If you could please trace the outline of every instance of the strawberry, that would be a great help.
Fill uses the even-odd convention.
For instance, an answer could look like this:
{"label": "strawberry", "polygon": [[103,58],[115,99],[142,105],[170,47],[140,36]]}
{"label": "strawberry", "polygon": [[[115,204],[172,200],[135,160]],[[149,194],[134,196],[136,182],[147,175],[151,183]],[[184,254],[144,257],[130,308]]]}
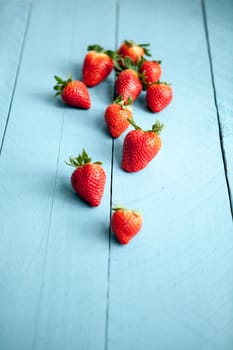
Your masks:
{"label": "strawberry", "polygon": [[116,94],[117,96],[121,95],[124,101],[127,102],[130,97],[132,100],[132,102],[135,101],[140,94],[143,88],[143,84],[140,78],[140,74],[139,71],[140,67],[140,63],[137,63],[135,66],[130,58],[125,58],[124,61],[125,69],[120,72],[116,80],[115,85]]}
{"label": "strawberry", "polygon": [[71,75],[69,75],[67,80],[63,81],[60,77],[56,76],[55,77],[55,81],[56,79],[57,83],[54,87],[54,89],[58,92],[56,92],[55,96],[61,95],[62,100],[68,105],[79,108],[85,109],[89,109],[91,106],[90,96],[86,86],[82,81],[76,80],[73,81]]}
{"label": "strawberry", "polygon": [[161,61],[150,61],[144,60],[140,68],[140,73],[142,74],[144,78],[145,88],[150,84],[156,82],[160,79],[162,73],[161,66]]}
{"label": "strawberry", "polygon": [[151,130],[144,131],[140,127],[136,125],[134,121],[129,122],[134,126],[135,130],[131,130],[126,136],[124,140],[123,146],[122,169],[128,172],[136,172],[145,168],[150,161],[154,158],[159,151],[161,147],[161,140],[159,135],[164,125],[158,121],[153,125]]}
{"label": "strawberry", "polygon": [[140,230],[142,226],[142,217],[140,213],[134,210],[123,208],[117,206],[117,207],[112,208],[114,212],[111,218],[111,227],[113,232],[121,244],[127,244]]}
{"label": "strawberry", "polygon": [[88,51],[89,51],[85,57],[83,64],[82,72],[83,76],[83,82],[89,87],[93,87],[97,85],[107,78],[107,77],[112,71],[114,67],[114,61],[116,60],[117,54],[113,51],[105,51],[101,46],[97,45],[92,45],[88,46]]}
{"label": "strawberry", "polygon": [[131,40],[125,40],[121,45],[119,49],[118,48],[118,53],[120,56],[124,58],[127,57],[131,58],[131,59],[135,65],[136,62],[139,62],[144,55],[151,56],[148,49],[146,48],[151,44],[138,44]]}
{"label": "strawberry", "polygon": [[125,104],[122,98],[122,96],[118,96],[113,103],[106,108],[105,115],[105,119],[109,132],[113,138],[117,138],[118,137],[127,129],[130,124],[128,120],[132,119],[132,115],[131,98],[129,98],[127,103]]}
{"label": "strawberry", "polygon": [[73,166],[76,168],[72,174],[71,179],[71,183],[74,190],[82,199],[86,201],[89,205],[94,207],[99,205],[101,201],[103,195],[106,179],[106,175],[104,170],[101,165],[103,163],[99,162],[92,163],[84,148],[81,154],[75,158],[70,157],[68,162],[65,163],[68,165]]}
{"label": "strawberry", "polygon": [[147,88],[146,99],[148,108],[153,112],[159,112],[165,108],[171,101],[173,97],[172,89],[170,85],[169,84],[158,81],[158,82],[152,84]]}

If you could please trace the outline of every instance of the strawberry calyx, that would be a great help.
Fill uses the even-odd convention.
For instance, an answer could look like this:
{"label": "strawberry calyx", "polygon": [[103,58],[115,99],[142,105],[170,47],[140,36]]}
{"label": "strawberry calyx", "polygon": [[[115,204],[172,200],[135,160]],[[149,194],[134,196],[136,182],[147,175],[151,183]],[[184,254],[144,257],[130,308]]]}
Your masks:
{"label": "strawberry calyx", "polygon": [[117,53],[117,51],[110,50],[106,50],[101,46],[97,44],[92,44],[94,45],[89,45],[87,49],[89,51],[94,51],[98,53],[103,53],[110,57],[113,60],[114,66],[117,70],[120,69],[119,60],[121,60],[121,56]]}
{"label": "strawberry calyx", "polygon": [[118,204],[117,204],[113,206],[112,209],[114,211],[121,211],[119,210],[126,212],[130,212],[134,213],[138,215],[142,215],[142,212],[138,211],[139,210],[134,210],[126,208]]}
{"label": "strawberry calyx", "polygon": [[107,50],[106,50],[101,46],[97,44],[92,44],[94,45],[89,45],[87,49],[89,51],[94,51],[98,53],[102,53],[106,54],[111,58],[113,59],[117,57],[120,58],[120,56],[115,52],[117,51]]}
{"label": "strawberry calyx", "polygon": [[144,61],[144,59],[142,56],[140,60],[135,63],[133,61],[130,57],[126,56],[127,57],[121,57],[120,61],[120,65],[119,70],[122,71],[128,69],[130,69],[138,73],[139,76],[141,76],[141,73],[139,73],[142,65]]}
{"label": "strawberry calyx", "polygon": [[129,96],[127,101],[125,101],[122,95],[118,95],[120,96],[117,96],[113,102],[115,104],[116,104],[120,105],[123,109],[127,109],[131,110],[131,108],[132,110],[131,105],[133,101],[131,96]]}
{"label": "strawberry calyx", "polygon": [[120,61],[118,61],[118,66],[116,67],[115,65],[117,76],[123,71],[128,70],[130,70],[136,73],[139,80],[141,81],[142,85],[144,85],[143,81],[146,80],[142,77],[144,76],[143,73],[140,72],[142,64],[143,64],[144,60],[143,56],[139,61],[137,61],[134,63],[130,57],[126,56],[125,58],[121,57]]}
{"label": "strawberry calyx", "polygon": [[113,61],[114,65],[114,69],[115,67],[116,71],[120,71],[122,69],[121,67],[121,63],[122,57],[117,53],[119,52],[115,51],[107,50],[106,53]]}
{"label": "strawberry calyx", "polygon": [[157,63],[161,65],[162,64],[162,60],[148,60],[144,59],[144,61],[148,62],[152,62]]}
{"label": "strawberry calyx", "polygon": [[160,135],[161,132],[165,125],[159,122],[161,121],[157,120],[156,121],[152,126],[152,129],[150,130],[148,130],[148,132],[152,132],[151,131],[159,135]]}
{"label": "strawberry calyx", "polygon": [[65,161],[66,164],[70,166],[76,167],[76,168],[90,163],[93,164],[97,164],[101,165],[103,163],[99,161],[93,162],[91,162],[92,159],[90,158],[84,148],[81,154],[80,154],[76,157],[69,157],[69,162],[67,162]]}
{"label": "strawberry calyx", "polygon": [[104,53],[106,52],[104,48],[97,44],[92,44],[94,45],[89,45],[87,49],[89,51],[95,51],[99,53]]}
{"label": "strawberry calyx", "polygon": [[171,86],[172,84],[167,82],[163,82],[159,80],[156,82],[154,82],[150,84],[150,86],[153,85],[164,85]]}
{"label": "strawberry calyx", "polygon": [[71,82],[72,82],[72,78],[71,74],[69,74],[67,80],[63,80],[63,79],[56,75],[54,77],[57,82],[57,84],[53,87],[56,92],[55,96],[57,96],[61,94],[63,89],[65,88],[65,86]]}
{"label": "strawberry calyx", "polygon": [[125,40],[124,42],[127,46],[131,47],[134,46],[138,46],[142,48],[143,48],[144,52],[145,55],[147,56],[151,56],[150,51],[149,53],[148,47],[151,45],[148,43],[144,44],[140,44],[136,43],[132,40]]}

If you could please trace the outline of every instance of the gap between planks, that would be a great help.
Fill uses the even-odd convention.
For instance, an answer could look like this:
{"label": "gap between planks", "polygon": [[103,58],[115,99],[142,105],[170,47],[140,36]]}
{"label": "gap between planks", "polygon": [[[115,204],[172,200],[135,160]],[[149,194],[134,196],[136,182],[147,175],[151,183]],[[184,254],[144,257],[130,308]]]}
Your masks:
{"label": "gap between planks", "polygon": [[32,9],[32,4],[33,3],[29,2],[29,9],[27,15],[26,23],[24,32],[22,44],[20,52],[19,59],[17,66],[15,80],[13,86],[8,112],[4,128],[2,138],[0,145],[0,158],[1,156],[1,155],[3,147],[6,134],[10,116],[12,107],[12,105],[15,93],[18,80],[19,73],[23,55],[26,39],[28,32],[28,31],[30,20]]}
{"label": "gap between planks", "polygon": [[[110,304],[109,306],[110,298],[110,288],[111,266],[111,253],[112,241],[111,226],[112,204],[112,200],[113,178],[113,172],[114,158],[115,142],[113,138],[112,141],[111,163],[110,185],[110,199],[109,206],[110,204],[109,213],[109,234],[108,255],[107,276],[107,280],[106,301],[106,306],[105,327],[105,337],[104,350],[108,350],[108,345],[109,325],[109,320]],[[119,28],[120,6],[120,0],[116,0],[115,5],[115,50],[116,50],[118,46],[118,42],[119,38],[118,39]],[[113,97],[114,98],[115,96],[115,88],[114,86]],[[115,76],[116,78],[116,74],[115,72]]]}
{"label": "gap between planks", "polygon": [[223,164],[224,168],[226,183],[229,202],[230,209],[232,218],[233,218],[233,204],[231,199],[233,194],[230,187],[227,169],[227,165],[226,154],[225,150],[221,123],[219,109],[218,110],[217,96],[215,80],[214,76],[213,63],[211,50],[210,45],[209,35],[208,24],[207,15],[206,11],[205,0],[201,0],[202,13],[203,17],[204,28],[206,40],[208,56],[209,60],[211,79],[213,91],[214,101],[216,112],[218,127],[219,138]]}

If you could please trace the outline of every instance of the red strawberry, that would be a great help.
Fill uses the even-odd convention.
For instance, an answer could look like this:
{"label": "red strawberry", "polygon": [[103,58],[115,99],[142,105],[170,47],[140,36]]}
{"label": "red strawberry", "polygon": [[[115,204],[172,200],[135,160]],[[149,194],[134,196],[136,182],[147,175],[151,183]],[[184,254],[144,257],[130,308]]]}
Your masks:
{"label": "red strawberry", "polygon": [[164,125],[158,121],[153,125],[151,130],[145,131],[136,125],[134,121],[129,122],[134,126],[135,130],[130,131],[126,136],[124,140],[123,146],[122,169],[128,172],[136,172],[145,168],[150,161],[154,158],[159,151],[161,147],[161,140],[159,135]]}
{"label": "red strawberry", "polygon": [[157,82],[160,78],[162,73],[161,66],[161,61],[147,61],[145,60],[142,64],[140,68],[140,72],[143,76],[144,77],[145,85],[147,86],[152,83]]}
{"label": "red strawberry", "polygon": [[146,95],[146,99],[148,108],[153,112],[159,112],[165,108],[171,101],[173,97],[172,89],[170,85],[166,83],[160,82],[159,81],[156,83],[154,83],[149,86],[148,87]]}
{"label": "red strawberry", "polygon": [[125,57],[130,57],[134,64],[137,62],[139,62],[144,55],[151,56],[147,48],[150,44],[138,44],[131,40],[125,40],[121,45],[119,49],[118,50],[118,54],[124,58]]}
{"label": "red strawberry", "polygon": [[121,95],[124,101],[127,102],[130,97],[132,100],[132,102],[135,101],[141,92],[143,88],[143,84],[140,78],[140,73],[138,72],[140,65],[139,63],[135,65],[132,63],[131,59],[127,58],[123,61],[126,68],[124,70],[120,72],[116,80],[115,85],[116,94],[117,96]]}
{"label": "red strawberry", "polygon": [[69,160],[68,165],[76,167],[75,171],[72,174],[71,179],[71,183],[73,188],[78,195],[84,200],[92,206],[98,206],[100,203],[103,195],[106,179],[106,175],[104,170],[101,165],[103,163],[99,162],[92,163],[91,160],[84,149],[83,150],[82,154],[75,158],[70,157]]}
{"label": "red strawberry", "polygon": [[79,108],[85,109],[89,109],[91,105],[90,96],[86,86],[82,81],[76,80],[73,81],[71,76],[69,75],[67,80],[65,81],[60,78],[61,77],[55,76],[57,83],[54,87],[54,88],[57,92],[55,96],[61,95],[62,100],[68,105]]}
{"label": "red strawberry", "polygon": [[118,96],[113,103],[106,108],[105,115],[105,119],[109,132],[113,138],[117,138],[118,137],[127,129],[130,124],[128,120],[128,119],[132,119],[132,113],[131,100],[129,97],[128,103],[124,104],[124,102],[122,98],[122,96]]}
{"label": "red strawberry", "polygon": [[97,85],[107,78],[108,75],[110,74],[114,67],[114,61],[117,56],[115,52],[110,50],[106,51],[99,45],[91,45],[87,47],[89,51],[85,57],[82,70],[84,83],[89,87],[93,87]]}
{"label": "red strawberry", "polygon": [[111,218],[111,227],[113,232],[121,244],[127,244],[140,230],[142,226],[142,217],[140,213],[139,212],[124,208],[116,207],[112,209],[114,212]]}

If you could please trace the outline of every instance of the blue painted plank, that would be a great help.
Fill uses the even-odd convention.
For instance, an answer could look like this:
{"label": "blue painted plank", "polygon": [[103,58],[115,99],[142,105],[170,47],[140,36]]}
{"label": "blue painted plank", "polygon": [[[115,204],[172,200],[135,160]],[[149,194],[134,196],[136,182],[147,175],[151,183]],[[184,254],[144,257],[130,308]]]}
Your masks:
{"label": "blue painted plank", "polygon": [[[112,140],[107,133],[104,121],[104,111],[107,105],[112,101],[113,92],[114,74],[102,84],[89,90],[91,95],[92,107],[89,111],[79,111],[68,108],[64,108],[64,121],[58,163],[57,176],[50,230],[50,236],[48,246],[47,261],[44,278],[37,332],[35,340],[35,349],[83,349],[90,350],[104,349],[105,339],[107,292],[107,277],[109,236],[110,190],[111,156]],[[107,48],[114,48],[115,41],[115,10],[114,1],[104,0],[95,3],[86,0],[72,3],[72,15],[71,19],[73,31],[69,41],[71,48],[68,66],[74,76],[81,77],[81,67],[88,45],[97,43]],[[78,199],[72,192],[70,186],[70,177],[72,170],[63,163],[71,155],[76,155],[84,147],[94,160],[101,160],[107,175],[107,184],[101,205],[97,208],[91,208]],[[67,73],[67,68],[62,66],[56,72],[62,76]],[[86,25],[87,17],[91,27],[86,31]],[[99,20],[103,17],[103,12],[108,14],[104,21]]]}
{"label": "blue painted plank", "polygon": [[0,62],[1,82],[0,89],[0,153],[2,148],[3,138],[9,114],[10,105],[14,91],[14,87],[16,82],[17,71],[19,66],[21,52],[23,44],[27,22],[27,19],[29,14],[30,4],[25,2],[10,3],[5,1],[0,1],[0,45],[1,49]]}
{"label": "blue painted plank", "polygon": [[[0,162],[0,176],[2,184],[0,190],[1,203],[0,210],[1,227],[0,244],[0,350],[29,349],[102,349],[105,341],[105,326],[108,248],[108,218],[109,220],[111,140],[106,133],[103,118],[103,110],[112,97],[113,85],[111,77],[102,86],[90,91],[94,107],[88,111],[77,110],[66,107],[54,99],[52,88],[54,83],[53,74],[65,75],[69,72],[80,78],[80,62],[86,52],[87,45],[96,41],[101,44],[114,46],[114,7],[111,2],[104,1],[95,5],[90,2],[69,0],[69,2],[59,1],[38,1],[33,4],[27,36]],[[97,208],[90,208],[78,199],[73,193],[70,186],[71,169],[65,166],[64,160],[71,155],[76,155],[84,145],[95,160],[102,159],[108,178],[104,198],[101,206]],[[108,32],[96,15],[103,13],[106,7],[109,13]],[[93,30],[86,33],[86,18],[92,19]],[[94,12],[89,14],[90,6]]]}
{"label": "blue painted plank", "polygon": [[[48,71],[45,66],[56,69],[56,62],[59,51],[51,45],[55,37],[63,32],[68,34],[70,29],[69,25],[61,30],[55,28],[51,30],[51,22],[45,12],[52,13],[56,10],[62,15],[67,7],[56,6],[50,4],[44,8],[45,13],[33,7],[32,14],[24,49],[11,111],[0,162],[0,173],[2,184],[0,192],[1,200],[0,215],[1,221],[0,270],[1,277],[0,292],[0,329],[1,349],[32,349],[36,328],[41,288],[48,235],[56,170],[57,155],[59,148],[59,141],[62,124],[63,111],[57,107],[55,114],[54,111],[55,106],[51,94],[52,79],[47,75]],[[65,50],[69,51],[69,43],[63,39],[59,39]],[[43,27],[41,27],[41,19],[43,15]],[[48,40],[40,40],[47,36]],[[64,56],[68,61],[68,53]],[[65,19],[68,23],[68,14]]]}
{"label": "blue painted plank", "polygon": [[[141,232],[128,246],[122,247],[112,238],[110,264],[108,350],[122,349],[127,350],[156,349],[160,350],[187,349],[193,350],[216,349],[232,350],[233,344],[232,328],[233,324],[233,265],[232,258],[233,246],[232,223],[220,144],[217,119],[212,86],[201,3],[197,1],[188,2],[183,0],[169,1],[135,0],[133,6],[128,2],[120,1],[118,45],[125,39],[133,39],[140,43],[151,43],[153,59],[162,59],[163,76],[160,80],[171,82],[174,90],[174,100],[168,108],[159,114],[150,113],[146,108],[144,94],[134,105],[134,116],[137,123],[147,130],[158,117],[166,126],[161,135],[163,145],[159,154],[147,168],[140,172],[133,174],[124,173],[120,168],[122,150],[123,136],[115,142],[113,185],[113,203],[118,203],[144,212],[144,225]],[[143,18],[146,24],[141,31],[140,24]]]}
{"label": "blue painted plank", "polygon": [[233,203],[233,104],[232,100],[233,82],[232,57],[233,53],[233,2],[230,0],[224,0],[220,2],[216,1],[207,1],[206,2],[207,26],[210,46],[210,50],[212,61],[212,65],[214,77],[214,82],[216,94],[216,99],[220,120],[220,124],[223,142],[223,150],[226,161],[226,168],[230,189],[231,203]]}

